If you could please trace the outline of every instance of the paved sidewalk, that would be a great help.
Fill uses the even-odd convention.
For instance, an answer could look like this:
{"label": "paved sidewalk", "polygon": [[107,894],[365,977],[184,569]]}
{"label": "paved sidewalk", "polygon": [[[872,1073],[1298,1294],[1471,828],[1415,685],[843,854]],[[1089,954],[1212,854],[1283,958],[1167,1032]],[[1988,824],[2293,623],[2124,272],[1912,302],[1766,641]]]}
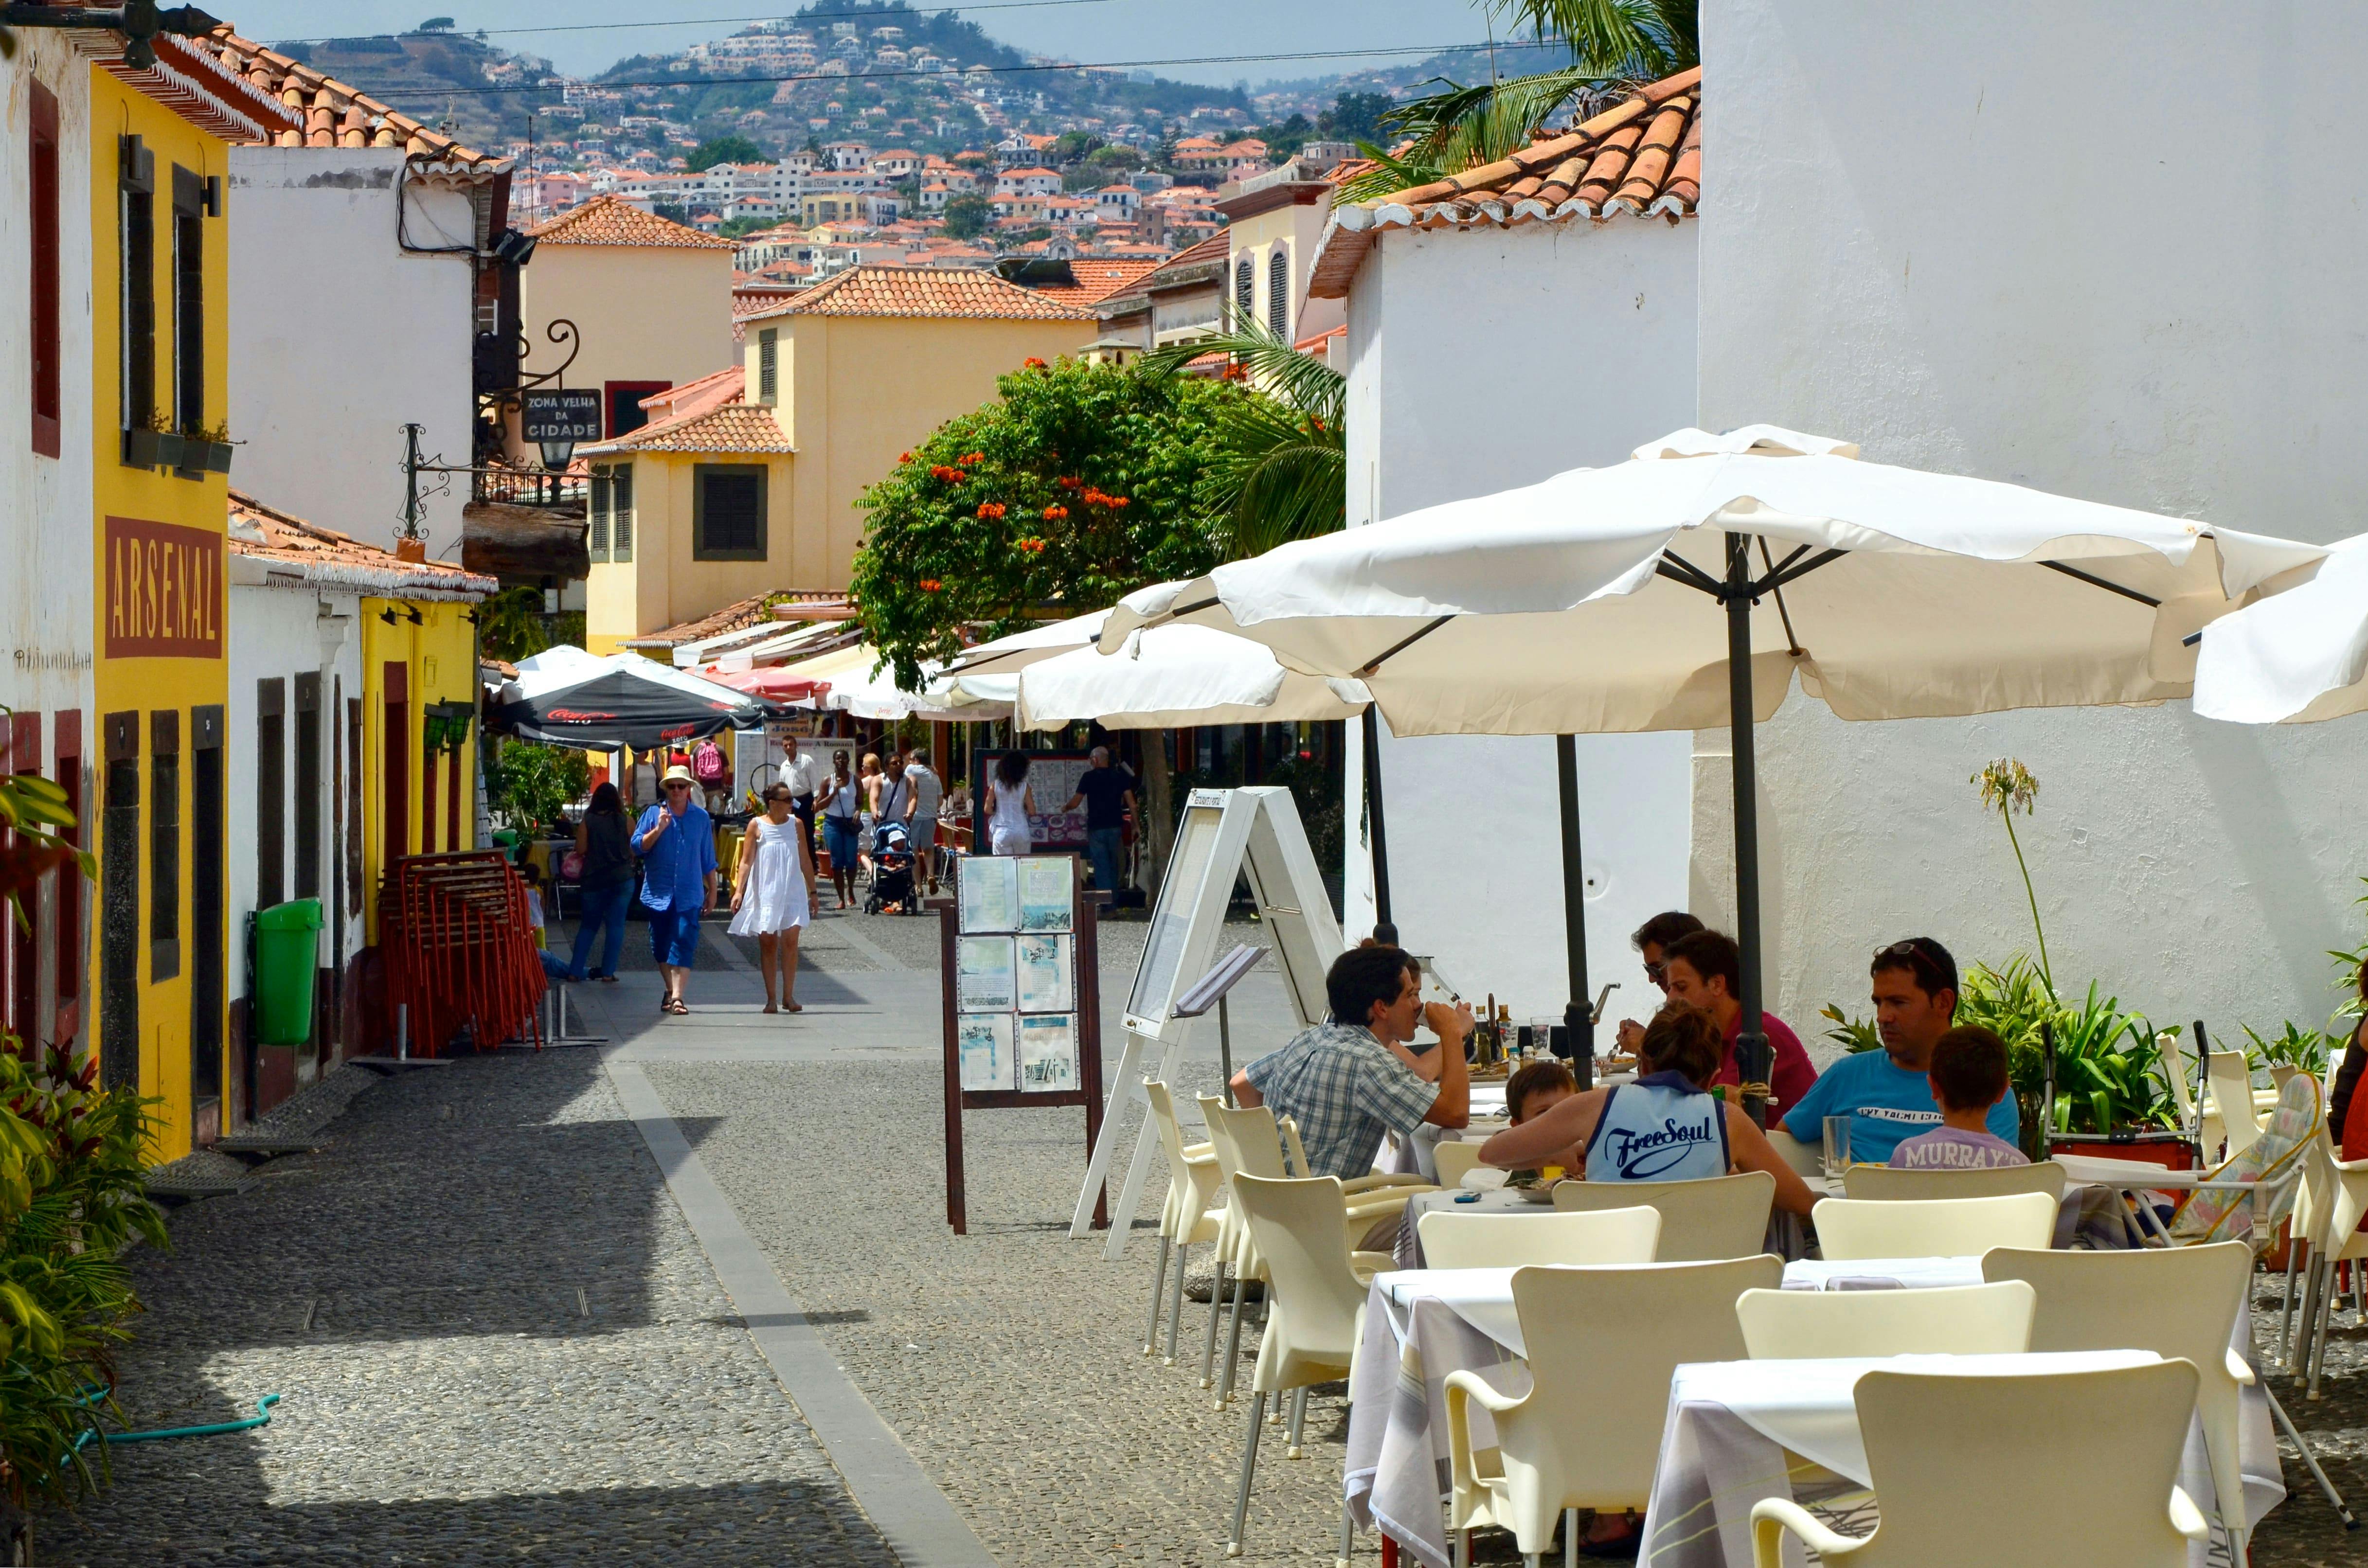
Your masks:
{"label": "paved sidewalk", "polygon": [[283,1393],[270,1426],[248,1433],[115,1449],[115,1484],[78,1519],[41,1521],[36,1561],[47,1564],[294,1563],[808,1563],[889,1568],[894,1562],[754,1346],[589,1050],[469,1058],[365,1087],[327,1130],[323,1152],[271,1163],[255,1191],[186,1208],[173,1218],[174,1253],[139,1255],[135,1273],[150,1309],[122,1362],[122,1403],[134,1427],[214,1423],[250,1415],[259,1394]]}

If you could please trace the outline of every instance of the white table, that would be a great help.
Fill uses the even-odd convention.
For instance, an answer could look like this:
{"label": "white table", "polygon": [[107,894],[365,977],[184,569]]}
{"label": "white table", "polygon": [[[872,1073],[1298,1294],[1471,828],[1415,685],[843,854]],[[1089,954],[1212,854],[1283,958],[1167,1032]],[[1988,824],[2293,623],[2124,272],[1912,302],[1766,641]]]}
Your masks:
{"label": "white table", "polygon": [[[1508,1269],[1396,1270],[1374,1278],[1355,1374],[1344,1481],[1349,1506],[1360,1526],[1384,1528],[1426,1568],[1448,1568],[1447,1535],[1441,1501],[1447,1489],[1449,1452],[1443,1384],[1450,1371],[1469,1369],[1505,1393],[1520,1394],[1530,1387]],[[1769,1428],[1784,1417],[1762,1415],[1763,1426],[1703,1395],[1699,1382],[1689,1399],[1673,1395],[1650,1520],[1689,1519],[1656,1548],[1652,1568],[1750,1568],[1748,1514],[1759,1497],[1790,1495],[1807,1506],[1827,1507],[1837,1528],[1860,1535],[1872,1526],[1871,1504],[1858,1515],[1828,1505],[1864,1487],[1839,1464],[1821,1483],[1792,1480],[1787,1450]],[[1783,1286],[1793,1290],[1947,1287],[1982,1282],[1978,1257],[1788,1263]],[[2285,1496],[2267,1402],[2256,1388],[2246,1391],[2239,1425],[2248,1517],[2255,1522]],[[2214,1494],[2198,1429],[2191,1438],[2180,1483],[2209,1515]],[[1496,1437],[1485,1409],[1466,1405],[1475,1447],[1492,1447]],[[2240,1313],[2231,1343],[2241,1356],[2252,1349],[2249,1305]],[[1748,1412],[1764,1403],[1738,1392]],[[1765,1368],[1802,1363],[1717,1364]]]}

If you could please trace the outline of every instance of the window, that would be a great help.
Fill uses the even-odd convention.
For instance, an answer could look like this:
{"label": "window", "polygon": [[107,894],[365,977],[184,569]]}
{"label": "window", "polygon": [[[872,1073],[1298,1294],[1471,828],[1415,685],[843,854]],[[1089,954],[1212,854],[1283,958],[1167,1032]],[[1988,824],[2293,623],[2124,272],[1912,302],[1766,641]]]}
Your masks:
{"label": "window", "polygon": [[758,401],[768,406],[777,403],[778,383],[778,328],[760,329],[758,340]]}
{"label": "window", "polygon": [[174,348],[174,417],[176,428],[185,433],[205,427],[205,356],[202,207],[204,184],[196,173],[176,165],[172,167]]}
{"label": "window", "polygon": [[611,381],[604,383],[604,402],[607,418],[606,437],[613,440],[649,423],[650,411],[641,406],[641,401],[669,390],[670,382],[660,381]]}
{"label": "window", "polygon": [[29,402],[32,449],[37,454],[58,459],[62,454],[59,108],[55,97],[37,81],[30,85],[30,129],[28,165],[31,376]]}
{"label": "window", "polygon": [[[120,408],[122,430],[129,432],[150,429],[155,411],[154,363],[155,313],[154,262],[154,157],[137,136],[119,137],[120,372]],[[127,437],[124,461],[131,464],[132,448]]]}
{"label": "window", "polygon": [[596,465],[590,470],[588,515],[587,549],[590,560],[596,563],[609,561],[610,542],[610,493],[612,468]]}
{"label": "window", "polygon": [[1268,264],[1268,326],[1276,336],[1287,338],[1289,333],[1292,283],[1289,248],[1284,244],[1278,244],[1269,254]]}
{"label": "window", "polygon": [[321,797],[323,754],[321,677],[317,672],[303,672],[293,676],[294,722],[293,795],[293,896],[299,899],[318,898],[321,892]]}
{"label": "window", "polygon": [[158,710],[151,712],[150,849],[151,859],[149,911],[150,975],[152,983],[177,977],[180,973],[181,828],[180,796],[180,715],[177,710]]}
{"label": "window", "polygon": [[257,680],[256,784],[256,909],[272,908],[286,900],[285,866],[286,810],[285,715],[286,681],[281,676]]}
{"label": "window", "polygon": [[694,469],[693,560],[760,561],[766,559],[767,470],[760,465],[700,465]]}
{"label": "window", "polygon": [[1235,314],[1240,321],[1254,319],[1255,310],[1254,293],[1255,277],[1252,261],[1248,253],[1244,253],[1237,258],[1235,279]]}
{"label": "window", "polygon": [[633,558],[634,509],[633,495],[633,465],[630,462],[618,465],[612,470],[610,499],[612,559],[619,563],[631,563]]}

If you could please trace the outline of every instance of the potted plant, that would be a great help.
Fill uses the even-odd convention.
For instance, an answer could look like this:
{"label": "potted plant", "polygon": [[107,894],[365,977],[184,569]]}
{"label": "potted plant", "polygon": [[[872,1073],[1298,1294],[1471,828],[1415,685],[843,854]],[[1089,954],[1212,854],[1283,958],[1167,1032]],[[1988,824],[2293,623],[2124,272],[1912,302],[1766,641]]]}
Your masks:
{"label": "potted plant", "polygon": [[228,474],[231,471],[233,448],[225,420],[211,426],[202,426],[187,432],[185,437],[192,467],[200,472]]}
{"label": "potted plant", "polygon": [[145,426],[126,428],[122,432],[122,464],[137,468],[154,468],[159,460],[159,436],[157,431]]}
{"label": "potted plant", "polygon": [[182,433],[174,428],[163,414],[152,412],[148,418],[148,424],[154,439],[154,461],[156,466],[176,469],[182,465],[186,455],[186,438]]}

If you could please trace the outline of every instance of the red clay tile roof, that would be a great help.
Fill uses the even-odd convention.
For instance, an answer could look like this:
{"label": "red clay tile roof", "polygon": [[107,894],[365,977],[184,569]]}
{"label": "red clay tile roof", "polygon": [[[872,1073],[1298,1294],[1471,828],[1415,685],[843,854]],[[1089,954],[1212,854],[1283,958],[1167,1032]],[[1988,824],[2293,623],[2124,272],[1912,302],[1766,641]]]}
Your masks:
{"label": "red clay tile roof", "polygon": [[1126,290],[1161,265],[1161,257],[1137,258],[1077,257],[1069,263],[1075,284],[1035,287],[1031,291],[1053,300],[1085,306]]}
{"label": "red clay tile roof", "polygon": [[774,310],[743,318],[752,322],[771,314],[851,316],[1093,321],[1097,318],[1089,310],[1008,282],[985,270],[939,266],[894,267],[867,264],[845,270]]}
{"label": "red clay tile roof", "polygon": [[653,424],[689,418],[727,403],[739,401],[745,394],[745,368],[736,361],[722,369],[640,400],[640,406],[650,411]]}
{"label": "red clay tile roof", "polygon": [[736,249],[740,244],[648,213],[612,195],[600,195],[529,231],[529,235],[541,244]]}
{"label": "red clay tile roof", "polygon": [[281,146],[402,148],[414,157],[426,159],[428,173],[491,177],[510,168],[510,160],[472,149],[339,81],[241,35],[226,25],[190,43],[255,88],[277,99],[302,122],[302,130],[279,130],[271,141]]}
{"label": "red clay tile roof", "polygon": [[233,488],[227,497],[228,549],[233,554],[291,569],[290,574],[310,582],[382,597],[479,600],[499,590],[499,581],[440,561],[405,562],[390,551],[279,512]]}
{"label": "red clay tile roof", "polygon": [[770,407],[746,403],[735,399],[674,419],[656,422],[604,443],[578,449],[579,454],[593,457],[646,452],[735,452],[777,454],[793,452]]}
{"label": "red clay tile roof", "polygon": [[1513,225],[1580,217],[1600,222],[1620,213],[1677,221],[1695,214],[1701,182],[1700,67],[1645,86],[1638,95],[1574,128],[1508,157],[1424,186],[1338,208],[1328,223],[1311,272],[1309,293],[1321,298],[1343,298],[1364,255],[1386,228],[1438,229]]}

